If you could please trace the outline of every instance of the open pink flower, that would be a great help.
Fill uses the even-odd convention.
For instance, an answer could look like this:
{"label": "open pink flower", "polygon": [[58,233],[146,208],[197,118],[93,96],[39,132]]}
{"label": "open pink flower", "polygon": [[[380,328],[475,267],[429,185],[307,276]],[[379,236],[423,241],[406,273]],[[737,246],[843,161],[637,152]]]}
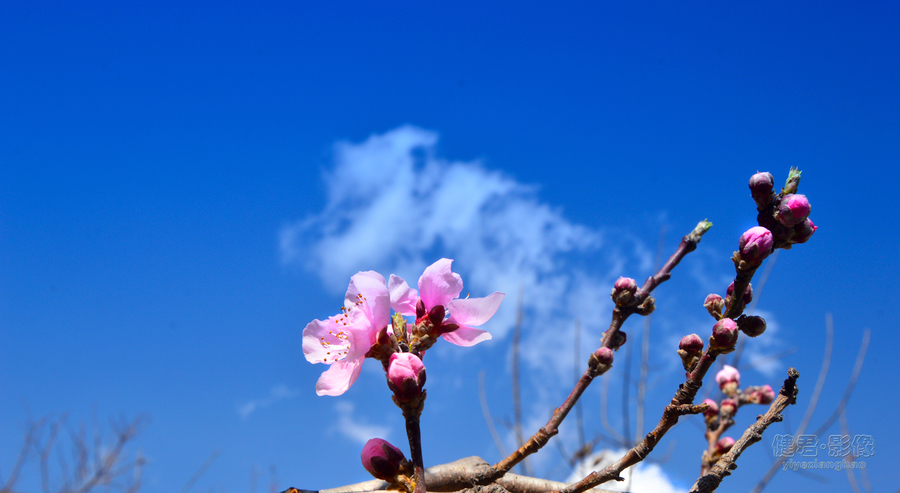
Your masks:
{"label": "open pink flower", "polygon": [[405,316],[416,316],[416,306],[421,299],[426,314],[430,314],[435,307],[441,306],[445,313],[449,312],[449,317],[442,323],[446,325],[455,324],[459,328],[450,332],[441,333],[441,337],[454,344],[466,347],[491,339],[491,334],[486,331],[474,328],[483,324],[494,315],[504,297],[504,293],[495,292],[485,298],[473,298],[457,299],[463,288],[463,282],[459,275],[451,271],[452,260],[444,258],[427,267],[418,282],[418,293],[401,278],[392,274],[389,283],[391,306],[397,312]]}
{"label": "open pink flower", "polygon": [[323,321],[317,319],[309,323],[303,331],[303,352],[307,360],[312,363],[321,363],[332,365],[320,377],[316,385],[317,395],[342,395],[355,381],[359,375],[364,357],[377,340],[378,332],[390,323],[390,297],[383,276],[373,271],[358,272],[351,278],[342,312]]}

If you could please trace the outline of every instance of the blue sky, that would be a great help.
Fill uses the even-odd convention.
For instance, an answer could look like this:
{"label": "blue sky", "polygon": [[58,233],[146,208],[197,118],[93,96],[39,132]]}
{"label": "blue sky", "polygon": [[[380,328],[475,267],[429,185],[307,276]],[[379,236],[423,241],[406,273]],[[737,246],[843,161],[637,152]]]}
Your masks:
{"label": "blue sky", "polygon": [[[800,423],[822,360],[826,311],[835,317],[835,351],[813,428],[826,419],[844,391],[864,329],[872,329],[872,344],[847,414],[850,432],[875,437],[866,479],[876,489],[896,489],[900,479],[888,445],[900,439],[890,411],[900,405],[891,371],[898,339],[888,303],[897,298],[896,214],[891,213],[900,157],[900,62],[897,6],[887,2],[747,5],[580,2],[551,6],[534,3],[363,4],[121,3],[6,2],[0,8],[0,391],[0,474],[13,465],[28,416],[68,414],[73,423],[146,413],[152,420],[128,452],[145,454],[144,491],[178,491],[216,450],[220,453],[190,491],[251,491],[254,474],[261,492],[275,479],[280,487],[325,488],[367,479],[357,457],[365,437],[377,434],[405,446],[402,418],[391,402],[378,365],[367,362],[360,380],[342,397],[316,397],[313,386],[323,368],[303,360],[300,333],[310,320],[336,314],[351,274],[369,268],[415,281],[426,264],[449,256],[474,297],[505,290],[508,298],[488,327],[495,340],[469,349],[439,343],[427,357],[429,397],[423,423],[425,463],[436,464],[471,455],[500,459],[481,414],[476,386],[483,369],[489,404],[508,448],[510,335],[518,289],[524,289],[525,431],[541,426],[571,386],[574,319],[583,325],[581,365],[609,321],[609,289],[619,274],[643,279],[651,273],[661,228],[667,256],[698,221],[709,217],[715,227],[659,290],[651,331],[651,366],[646,423],[654,423],[681,379],[674,350],[681,335],[708,332],[713,324],[700,305],[707,292],[723,292],[733,271],[728,258],[756,214],[745,182],[756,170],[772,172],[780,184],[792,165],[804,170],[800,191],[809,197],[818,231],[809,243],[779,254],[758,306],[771,330],[747,346],[747,360],[763,364],[744,373],[747,384],[779,384],[788,365],[801,370],[801,397],[778,434]],[[659,448],[668,482],[684,487],[696,479],[703,439],[699,426],[684,421]],[[625,329],[634,345],[630,373],[620,350],[610,382],[610,424],[622,431],[621,376],[636,372],[642,321],[630,319]],[[747,453],[720,491],[747,491],[773,457],[766,439]],[[827,470],[814,477],[796,472],[779,472],[769,490],[816,486],[824,491],[847,491],[846,474]],[[563,480],[568,473],[552,443],[533,465],[541,475]],[[589,437],[599,432],[600,381],[584,399]],[[21,485],[37,491],[37,467],[32,459]],[[566,422],[557,440],[572,449],[574,423]],[[758,359],[790,349],[795,352],[776,362]],[[738,416],[739,428],[752,420],[750,411]]]}

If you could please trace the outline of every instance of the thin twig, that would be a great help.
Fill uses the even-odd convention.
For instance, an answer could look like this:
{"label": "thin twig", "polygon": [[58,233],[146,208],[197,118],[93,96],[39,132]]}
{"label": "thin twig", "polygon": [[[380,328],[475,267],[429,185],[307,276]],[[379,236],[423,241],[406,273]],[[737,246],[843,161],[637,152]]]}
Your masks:
{"label": "thin twig", "polygon": [[[574,356],[573,360],[574,376],[574,380],[577,382],[580,372],[580,368],[581,350],[580,346],[581,332],[581,326],[580,319],[576,318],[574,324]],[[576,426],[578,437],[579,450],[583,451],[586,446],[586,440],[584,427],[583,410],[580,401],[575,404],[576,422]]]}
{"label": "thin twig", "polygon": [[[514,414],[514,427],[517,443],[517,447],[522,447],[524,443],[524,439],[522,425],[522,414],[520,389],[519,364],[520,341],[523,318],[523,307],[524,287],[520,285],[517,307],[517,313],[513,339],[512,354],[512,383]],[[527,475],[530,475],[530,467],[526,460],[519,469]]]}
{"label": "thin twig", "polygon": [[[760,299],[767,280],[772,272],[776,260],[781,250],[777,248],[774,253],[767,258],[766,266],[760,277],[756,287],[753,292],[753,299],[746,311],[746,315],[753,315]],[[738,368],[746,338],[740,338],[735,351],[732,356],[730,365],[735,368]]]}
{"label": "thin twig", "polygon": [[485,371],[481,370],[479,373],[479,397],[484,418],[494,442],[501,456],[506,456],[507,453],[494,424],[488,405],[485,389]]}
{"label": "thin twig", "polygon": [[[834,412],[818,430],[813,433],[819,435],[833,424],[834,420],[845,408],[854,388],[863,364],[870,337],[871,330],[867,329],[864,332],[863,337],[857,357],[855,366],[842,398]],[[765,488],[772,478],[780,469],[782,464],[788,457],[779,457],[753,489],[751,493],[759,493]],[[803,432],[794,434],[796,436]]]}
{"label": "thin twig", "polygon": [[625,448],[633,446],[630,429],[630,417],[629,403],[630,397],[629,393],[631,384],[631,361],[633,344],[628,344],[625,349],[625,355],[624,370],[622,373],[622,394],[621,403],[622,435],[625,439]]}
{"label": "thin twig", "polygon": [[669,430],[677,423],[679,418],[684,415],[704,413],[708,408],[708,404],[692,405],[693,401],[702,384],[704,378],[720,353],[715,349],[708,347],[693,370],[687,374],[685,382],[680,385],[670,404],[666,406],[659,423],[642,441],[627,451],[623,457],[601,471],[595,471],[583,479],[562,490],[561,493],[580,493],[613,479],[621,481],[621,472],[645,459]]}
{"label": "thin twig", "polygon": [[[602,340],[602,347],[611,348],[617,333],[626,319],[632,314],[644,310],[646,315],[652,310],[653,302],[650,294],[658,285],[670,278],[672,269],[689,253],[695,250],[702,237],[711,227],[713,223],[703,220],[689,234],[683,237],[676,251],[656,274],[650,277],[634,296],[638,304],[622,308],[614,307],[612,321]],[[507,457],[493,466],[491,474],[479,479],[479,484],[486,484],[506,473],[517,464],[546,445],[550,438],[559,433],[558,428],[580,397],[596,376],[605,373],[610,367],[601,368],[590,364],[562,405],[555,410],[547,424],[536,432],[524,445]]]}
{"label": "thin twig", "polygon": [[[857,482],[852,468],[845,468],[847,478],[852,490],[856,493],[862,493]],[[840,420],[841,429],[844,436],[849,436],[849,429],[846,417],[846,413],[841,413]]]}
{"label": "thin twig", "polygon": [[27,432],[17,460],[10,472],[9,476],[1,491],[10,491],[17,481],[31,448],[35,442],[37,432],[44,426],[45,418],[37,422],[33,422],[29,423],[29,428]]}
{"label": "thin twig", "polygon": [[627,442],[625,437],[621,436],[616,429],[612,427],[608,420],[608,392],[610,381],[610,374],[604,374],[602,380],[600,398],[601,424],[609,436],[618,443],[625,447]]}
{"label": "thin twig", "polygon": [[815,430],[814,434],[820,435],[826,431],[837,419],[840,414],[843,413],[847,405],[852,394],[862,368],[870,338],[871,333],[870,329],[865,329],[860,348],[854,368],[847,386],[843,395],[838,405],[830,416]]}
{"label": "thin twig", "polygon": [[[181,490],[181,493],[187,493],[212,464],[220,454],[220,450],[215,449],[207,459],[189,479],[185,485]],[[253,482],[255,491],[255,466],[254,469],[254,478]]]}
{"label": "thin twig", "polygon": [[[647,382],[649,371],[650,332],[652,319],[652,314],[645,316],[642,338],[641,366],[637,397],[636,431],[635,442],[639,441],[643,435],[644,419],[644,402],[646,394]],[[666,227],[662,226],[660,232],[657,251],[654,263],[654,269],[657,269],[662,259],[664,251]]]}

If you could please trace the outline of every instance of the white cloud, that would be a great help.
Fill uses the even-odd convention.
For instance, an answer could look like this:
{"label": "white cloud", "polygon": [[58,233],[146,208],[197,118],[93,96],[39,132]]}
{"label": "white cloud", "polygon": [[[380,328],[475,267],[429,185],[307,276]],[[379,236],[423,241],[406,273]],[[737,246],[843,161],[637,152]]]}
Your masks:
{"label": "white cloud", "polygon": [[609,291],[615,279],[628,270],[634,277],[649,271],[652,255],[643,244],[627,234],[590,228],[568,220],[560,209],[539,200],[536,186],[522,184],[504,173],[488,169],[480,161],[453,161],[434,155],[438,134],[412,126],[403,126],[383,134],[374,134],[361,143],[341,142],[334,145],[334,167],[325,173],[326,203],[322,211],[283,227],[280,236],[282,258],[285,263],[297,263],[316,273],[328,289],[340,294],[346,287],[350,276],[360,270],[377,270],[386,276],[395,272],[414,286],[423,268],[441,257],[455,258],[454,270],[462,274],[465,284],[464,292],[479,298],[497,290],[508,294],[498,313],[486,327],[499,340],[514,327],[517,293],[524,289],[527,325],[523,328],[523,360],[533,368],[553,367],[568,377],[571,372],[571,347],[567,340],[575,317],[582,318],[586,345],[595,342],[608,323]]}
{"label": "white cloud", "polygon": [[[625,471],[622,475],[627,480],[622,482],[610,481],[598,487],[610,491],[628,491],[632,493],[679,493],[687,491],[687,487],[678,487],[673,482],[663,471],[661,467],[657,464],[642,462]],[[577,465],[575,469],[565,482],[571,483],[581,480],[592,472],[601,470],[615,462],[625,454],[626,450],[611,450],[607,449],[590,455]],[[629,484],[627,473],[633,469]]]}
{"label": "white cloud", "polygon": [[249,401],[242,405],[238,406],[237,412],[242,419],[246,419],[257,410],[268,407],[278,401],[296,396],[299,390],[291,389],[284,385],[278,385],[271,389],[268,396],[264,398]]}
{"label": "white cloud", "polygon": [[329,431],[336,432],[353,441],[364,445],[371,438],[376,437],[387,439],[390,433],[390,428],[386,426],[367,423],[365,418],[354,415],[355,407],[353,403],[348,401],[341,401],[335,404],[335,409],[337,416],[336,424]]}

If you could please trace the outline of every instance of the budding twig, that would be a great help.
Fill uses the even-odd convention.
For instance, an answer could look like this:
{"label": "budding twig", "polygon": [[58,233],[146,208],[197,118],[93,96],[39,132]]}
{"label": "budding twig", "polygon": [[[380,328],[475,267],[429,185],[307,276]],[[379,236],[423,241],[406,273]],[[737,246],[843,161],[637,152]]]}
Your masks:
{"label": "budding twig", "polygon": [[759,416],[755,424],[750,426],[744,433],[740,439],[736,441],[729,451],[720,458],[707,474],[698,479],[689,493],[708,493],[714,491],[726,476],[730,475],[730,471],[736,468],[736,461],[746,448],[762,439],[762,434],[770,424],[782,421],[783,417],[780,413],[790,404],[796,404],[796,397],[799,392],[795,382],[800,375],[795,368],[789,368],[788,376],[778,395],[766,413]]}
{"label": "budding twig", "polygon": [[[590,364],[562,405],[556,409],[547,424],[541,428],[522,446],[510,455],[493,466],[490,476],[484,478],[485,484],[501,476],[527,457],[539,450],[554,436],[558,433],[559,426],[595,377],[608,371],[609,365],[602,367]],[[671,277],[671,270],[689,253],[695,250],[703,234],[711,228],[712,223],[704,219],[689,234],[683,237],[676,251],[656,274],[650,277],[635,295],[637,302],[628,307],[621,308],[617,306],[613,311],[613,318],[609,329],[604,336],[601,347],[612,348],[614,337],[626,319],[633,313],[637,313],[647,308],[646,303],[651,303],[649,307],[652,312],[652,300],[650,294],[658,285]]]}

